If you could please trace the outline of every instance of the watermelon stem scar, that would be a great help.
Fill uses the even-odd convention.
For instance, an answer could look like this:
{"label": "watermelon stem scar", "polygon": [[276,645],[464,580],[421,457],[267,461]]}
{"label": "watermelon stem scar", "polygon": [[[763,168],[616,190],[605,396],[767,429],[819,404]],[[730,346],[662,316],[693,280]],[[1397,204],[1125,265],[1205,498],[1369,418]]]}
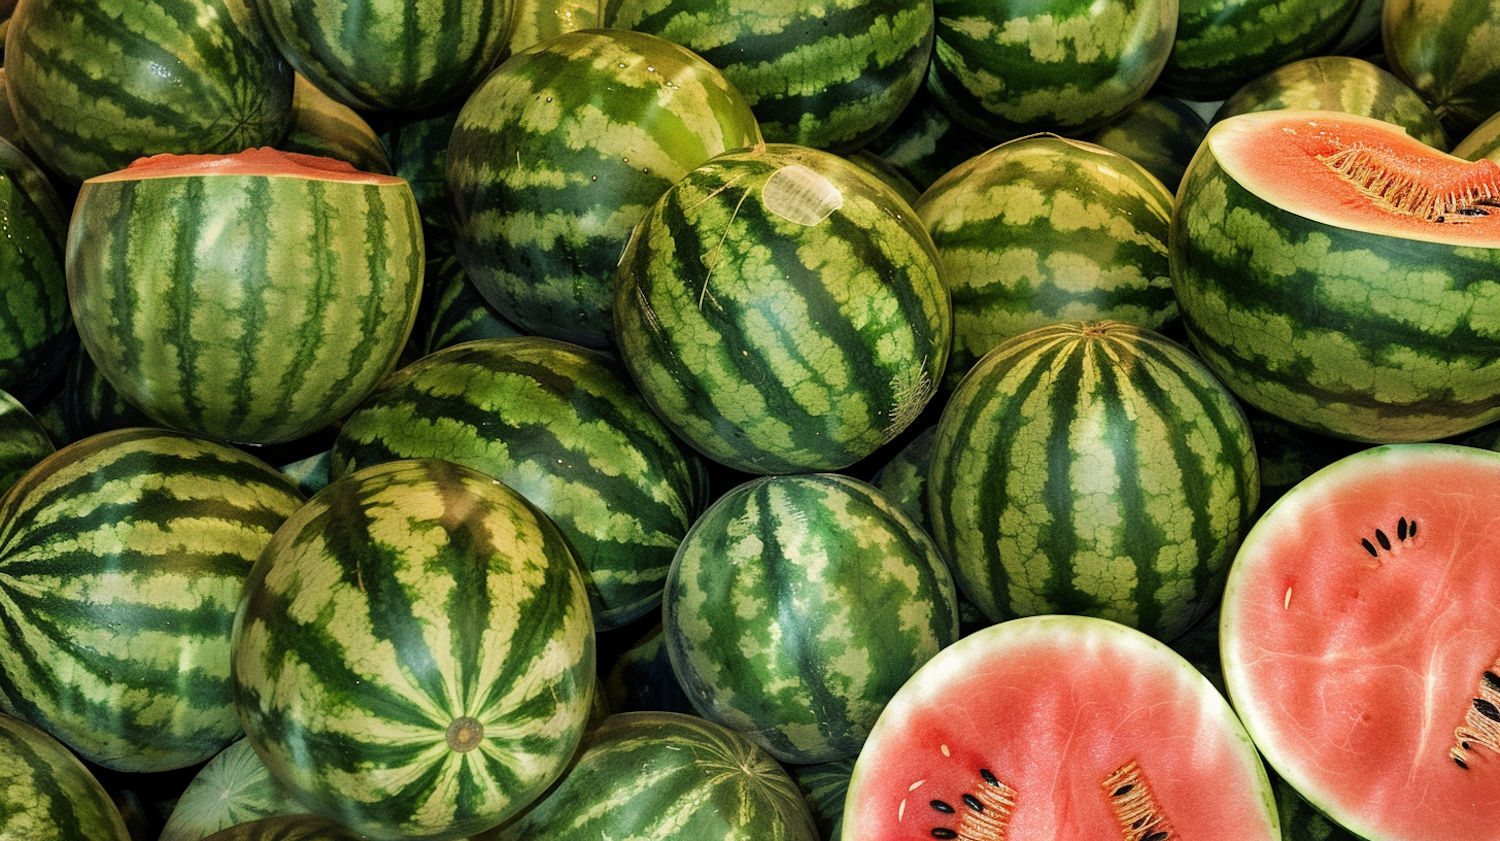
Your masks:
{"label": "watermelon stem scar", "polygon": [[976,788],[977,794],[966,792],[960,798],[962,809],[937,798],[928,802],[932,809],[944,816],[957,816],[957,828],[935,827],[929,832],[933,838],[955,841],[1003,841],[1014,805],[1016,792],[1002,782],[988,769],[978,771],[985,784]]}
{"label": "watermelon stem scar", "polygon": [[1102,783],[1103,788],[1109,792],[1110,806],[1123,831],[1122,837],[1128,841],[1167,841],[1172,835],[1164,817],[1159,810],[1138,764],[1133,760],[1108,776]]}
{"label": "watermelon stem scar", "polygon": [[1496,197],[1500,192],[1500,166],[1487,159],[1478,165],[1465,163],[1447,178],[1416,166],[1408,159],[1383,148],[1378,149],[1357,143],[1318,159],[1376,204],[1391,212],[1416,216],[1437,223],[1490,215],[1486,207],[1497,207]]}
{"label": "watermelon stem scar", "polygon": [[1484,671],[1480,683],[1479,692],[1466,711],[1464,722],[1455,731],[1456,743],[1450,750],[1450,756],[1459,767],[1466,770],[1470,768],[1468,752],[1476,744],[1486,747],[1493,751],[1500,752],[1500,675],[1496,671],[1500,666],[1498,662],[1492,669]]}

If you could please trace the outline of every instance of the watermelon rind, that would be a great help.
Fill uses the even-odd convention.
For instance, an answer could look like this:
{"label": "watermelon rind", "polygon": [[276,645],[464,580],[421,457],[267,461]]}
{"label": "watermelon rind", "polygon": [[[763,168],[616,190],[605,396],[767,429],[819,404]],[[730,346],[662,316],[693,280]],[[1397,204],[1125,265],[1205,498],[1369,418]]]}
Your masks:
{"label": "watermelon rind", "polygon": [[86,766],[62,744],[44,731],[12,716],[0,713],[0,837],[17,841],[130,841],[131,835],[108,793]]}
{"label": "watermelon rind", "polygon": [[157,841],[198,841],[228,827],[278,815],[307,813],[307,809],[294,798],[290,791],[276,781],[247,740],[241,737],[226,747],[200,768],[177,797]]}

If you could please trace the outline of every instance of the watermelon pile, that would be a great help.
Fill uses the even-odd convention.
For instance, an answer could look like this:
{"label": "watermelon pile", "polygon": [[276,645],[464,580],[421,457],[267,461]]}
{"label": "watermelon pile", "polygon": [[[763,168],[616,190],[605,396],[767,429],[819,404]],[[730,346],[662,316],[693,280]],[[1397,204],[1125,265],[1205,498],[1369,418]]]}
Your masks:
{"label": "watermelon pile", "polygon": [[1500,4],[1475,0],[362,0],[0,0],[0,784],[0,839],[147,841],[1101,841],[1475,841],[1500,827],[1500,545],[1500,18]]}

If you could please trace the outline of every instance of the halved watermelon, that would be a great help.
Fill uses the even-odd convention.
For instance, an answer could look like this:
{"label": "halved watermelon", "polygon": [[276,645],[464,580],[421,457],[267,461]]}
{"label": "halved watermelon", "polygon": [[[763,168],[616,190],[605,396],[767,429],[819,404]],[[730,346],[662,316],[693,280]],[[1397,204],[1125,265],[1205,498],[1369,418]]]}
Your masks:
{"label": "halved watermelon", "polygon": [[1146,634],[1103,618],[1065,615],[1043,615],[1005,621],[973,633],[938,653],[897,692],[877,721],[855,763],[844,810],[842,841],[1074,841],[1281,840],[1279,823],[1267,772],[1225,698],[1186,659]]}
{"label": "halved watermelon", "polygon": [[1355,834],[1374,841],[1455,841],[1497,837],[1500,832],[1500,562],[1500,453],[1450,444],[1404,444],[1362,450],[1315,472],[1281,497],[1252,528],[1231,567],[1220,618],[1220,648],[1227,692],[1269,765],[1312,804]]}

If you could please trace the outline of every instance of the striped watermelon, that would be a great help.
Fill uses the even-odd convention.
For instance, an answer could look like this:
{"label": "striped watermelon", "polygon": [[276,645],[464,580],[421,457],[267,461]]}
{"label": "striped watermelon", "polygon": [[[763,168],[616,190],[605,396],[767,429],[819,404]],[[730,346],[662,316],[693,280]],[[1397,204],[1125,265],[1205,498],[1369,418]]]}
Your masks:
{"label": "striped watermelon", "polygon": [[4,237],[0,241],[0,291],[5,305],[0,308],[0,387],[22,402],[33,403],[55,383],[63,371],[69,351],[76,345],[76,334],[68,305],[64,261],[69,209],[41,168],[13,145],[0,138],[0,220],[4,221]]}
{"label": "striped watermelon", "polygon": [[303,437],[345,415],[390,372],[410,332],[419,300],[424,262],[423,241],[412,192],[403,179],[359,172],[340,161],[261,149],[225,156],[157,156],[85,182],[76,205],[66,248],[69,291],[82,342],[106,379],[131,403],[163,425],[244,443],[275,443]]}
{"label": "striped watermelon", "polygon": [[1455,144],[1451,152],[1455,156],[1469,160],[1476,160],[1483,158],[1500,159],[1500,110],[1495,115],[1482,122]]}
{"label": "striped watermelon", "polygon": [[278,52],[262,25],[254,0],[33,0],[19,5],[6,34],[6,91],[24,137],[36,160],[73,183],[123,168],[142,155],[228,153],[280,141],[290,125],[294,72]]}
{"label": "striped watermelon", "polygon": [[934,47],[934,10],[931,0],[828,0],[818,3],[783,2],[770,4],[756,0],[603,0],[601,20],[605,26],[648,32],[687,47],[717,67],[748,100],[768,142],[798,144],[845,154],[861,147],[893,123],[919,90]]}
{"label": "striped watermelon", "polygon": [[1179,0],[1179,21],[1175,39],[1159,80],[1162,91],[1194,101],[1218,101],[1232,94],[1238,87],[1285,63],[1324,53],[1349,24],[1362,0]]}
{"label": "striped watermelon", "polygon": [[892,125],[863,148],[878,155],[920,191],[924,190],[953,167],[989,148],[994,143],[950,119],[924,87]]}
{"label": "striped watermelon", "polygon": [[510,337],[524,335],[521,329],[500,315],[483,297],[474,286],[455,255],[429,257],[424,275],[423,291],[407,351],[411,357],[420,357],[445,348],[471,340]]}
{"label": "striped watermelon", "polygon": [[452,222],[446,183],[447,148],[461,105],[432,112],[381,112],[375,125],[395,175],[404,178],[411,187],[421,214],[429,258],[449,254],[455,250],[452,241]]}
{"label": "striped watermelon", "polygon": [[951,389],[992,347],[1034,328],[1062,321],[1114,319],[1161,331],[1174,326],[1179,312],[1171,289],[1167,242],[1174,198],[1157,178],[1136,162],[1101,146],[1046,133],[1002,143],[950,170],[926,190],[914,208],[932,235],[952,297],[955,339],[943,382]]}
{"label": "striped watermelon", "polygon": [[27,472],[0,501],[0,708],[43,727],[85,758],[108,769],[131,772],[172,770],[208,760],[240,734],[229,678],[231,628],[241,589],[254,561],[275,531],[304,501],[292,482],[257,458],[224,444],[167,430],[134,428],[100,434],[60,449]]}
{"label": "striped watermelon", "polygon": [[855,760],[852,758],[808,765],[787,766],[788,771],[806,799],[822,838],[836,840],[840,837],[844,803]]}
{"label": "striped watermelon", "polygon": [[549,38],[569,32],[601,27],[602,4],[597,0],[512,0],[511,20],[507,36],[507,51],[509,56],[521,52]]}
{"label": "striped watermelon", "polygon": [[12,396],[0,390],[0,493],[9,488],[29,469],[54,452],[56,448],[45,427],[27,408]]}
{"label": "striped watermelon", "polygon": [[519,818],[486,841],[598,841],[602,839],[681,839],[695,841],[820,841],[807,806],[787,772],[755,744],[739,734],[696,716],[667,712],[635,712],[612,715],[587,733],[576,758],[556,787]]}
{"label": "striped watermelon", "polygon": [[524,808],[561,774],[578,743],[591,708],[595,663],[594,636],[583,581],[567,542],[548,519],[516,492],[480,472],[441,460],[402,460],[373,466],[333,481],[293,515],[272,539],[250,573],[234,626],[232,668],[235,693],[246,735],[275,778],[311,809],[374,839],[451,839],[489,829]]}
{"label": "striped watermelon", "polygon": [[699,509],[699,492],[691,457],[650,410],[616,360],[602,353],[541,336],[476,340],[433,353],[400,370],[345,419],[333,443],[330,474],[334,479],[372,465],[402,458],[442,458],[491,475],[529,499],[555,523],[575,552],[585,581],[596,630],[619,627],[655,609],[674,554]]}
{"label": "striped watermelon", "polygon": [[453,210],[457,254],[476,287],[505,317],[526,331],[593,347],[609,345],[611,285],[615,264],[635,222],[675,181],[716,154],[760,142],[759,126],[742,96],[717,69],[686,49],[653,35],[620,30],[596,29],[562,34],[510,58],[490,75],[460,111],[447,148],[447,186]]}
{"label": "striped watermelon", "polygon": [[1500,4],[1467,0],[1387,0],[1382,8],[1382,54],[1392,71],[1415,89],[1430,104],[1452,136],[1460,138],[1500,110]]}
{"label": "striped watermelon", "polygon": [[690,702],[705,717],[746,735],[779,760],[806,764],[854,757],[884,704],[917,668],[958,637],[956,596],[950,573],[929,536],[874,487],[840,473],[758,477],[726,492],[694,523],[674,560],[663,597],[664,633],[672,666]]}
{"label": "striped watermelon", "polygon": [[1152,331],[1118,322],[1067,322],[1035,329],[997,346],[965,378],[944,408],[932,448],[926,491],[932,534],[952,565],[961,591],[992,621],[1043,613],[1077,613],[1107,618],[1169,640],[1187,629],[1216,603],[1229,564],[1258,501],[1258,467],[1249,422],[1233,397],[1190,351]]}
{"label": "striped watermelon", "polygon": [[936,0],[936,45],[926,82],[928,91],[953,120],[993,140],[1007,140],[1039,130],[1075,136],[1108,122],[1146,95],[1165,65],[1178,25],[1178,0],[1054,0],[1044,3],[984,0]]}
{"label": "striped watermelon", "polygon": [[359,113],[328,96],[299,73],[295,77],[291,122],[287,134],[277,146],[281,150],[345,161],[358,170],[391,175],[393,170],[384,146],[369,123]]}
{"label": "striped watermelon", "polygon": [[1495,277],[1500,261],[1500,216],[1493,205],[1500,192],[1500,170],[1493,161],[1463,162],[1417,142],[1389,123],[1335,112],[1267,111],[1235,116],[1213,126],[1179,189],[1170,238],[1173,284],[1188,335],[1203,360],[1246,402],[1295,424],[1327,434],[1373,442],[1435,440],[1475,429],[1500,417],[1500,333],[1495,328]]}
{"label": "striped watermelon", "polygon": [[908,204],[885,184],[838,156],[799,145],[771,144],[719,155],[674,184],[638,224],[620,261],[613,308],[619,354],[647,401],[684,440],[711,458],[736,470],[762,474],[841,469],[865,457],[905,429],[927,406],[945,369],[952,333],[951,302],[930,236]]}
{"label": "striped watermelon", "polygon": [[309,3],[298,0],[256,0],[270,38],[292,66],[335,100],[353,109],[372,111],[430,109],[459,103],[496,64],[504,51],[512,0],[366,0],[354,5]]}
{"label": "striped watermelon", "polygon": [[264,818],[225,828],[206,837],[202,841],[368,841],[365,837],[336,822],[313,815],[284,815]]}
{"label": "striped watermelon", "polygon": [[1135,161],[1159,179],[1170,193],[1175,194],[1183,173],[1208,129],[1208,123],[1194,108],[1181,99],[1161,93],[1150,93],[1117,117],[1081,139],[1110,149]]}
{"label": "striped watermelon", "polygon": [[130,841],[131,837],[121,815],[103,787],[83,763],[62,744],[45,732],[17,718],[0,713],[0,837],[16,841]]}
{"label": "striped watermelon", "polygon": [[199,769],[179,795],[156,841],[198,841],[222,829],[272,816],[305,813],[306,809],[296,801],[288,790],[274,779],[247,739],[240,738],[226,747]]}

